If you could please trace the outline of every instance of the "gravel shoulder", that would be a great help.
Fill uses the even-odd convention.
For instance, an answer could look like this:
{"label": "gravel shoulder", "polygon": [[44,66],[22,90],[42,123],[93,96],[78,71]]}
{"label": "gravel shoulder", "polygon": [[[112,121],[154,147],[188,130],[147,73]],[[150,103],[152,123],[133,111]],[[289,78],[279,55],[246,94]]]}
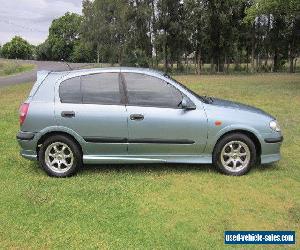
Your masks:
{"label": "gravel shoulder", "polygon": [[[34,70],[21,73],[15,75],[9,76],[0,77],[0,87],[24,83],[27,82],[32,82],[36,81],[36,75],[37,71],[41,70],[56,71],[60,71],[67,70],[69,69],[66,63],[63,62],[45,61],[21,60],[18,60],[19,63],[25,63],[37,65],[36,66]],[[88,66],[88,64],[78,63],[72,63],[69,65],[73,68],[82,68],[80,67]]]}

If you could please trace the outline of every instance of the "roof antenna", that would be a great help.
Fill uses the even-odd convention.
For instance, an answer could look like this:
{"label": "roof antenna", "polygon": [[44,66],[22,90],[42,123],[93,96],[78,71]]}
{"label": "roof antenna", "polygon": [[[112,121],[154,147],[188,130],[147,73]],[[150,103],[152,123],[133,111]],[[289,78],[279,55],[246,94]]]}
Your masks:
{"label": "roof antenna", "polygon": [[66,64],[70,70],[73,70],[71,66],[65,61],[64,60],[62,57],[61,62],[62,62]]}

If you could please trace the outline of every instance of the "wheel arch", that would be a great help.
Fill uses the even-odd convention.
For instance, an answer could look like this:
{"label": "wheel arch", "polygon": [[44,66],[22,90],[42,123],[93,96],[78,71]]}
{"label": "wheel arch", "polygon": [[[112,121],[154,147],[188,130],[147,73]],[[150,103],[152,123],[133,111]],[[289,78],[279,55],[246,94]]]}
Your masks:
{"label": "wheel arch", "polygon": [[39,155],[39,151],[41,146],[46,139],[52,136],[59,135],[67,137],[73,141],[78,147],[82,154],[83,156],[83,150],[82,146],[79,142],[75,137],[75,136],[67,132],[59,131],[49,131],[44,134],[38,139],[36,148],[37,156]]}
{"label": "wheel arch", "polygon": [[255,146],[257,159],[260,160],[262,149],[261,143],[256,134],[248,130],[242,129],[235,129],[226,132],[219,137],[214,146],[213,152],[215,150],[216,146],[220,140],[227,136],[231,134],[235,134],[239,133],[245,135],[250,138],[253,142]]}

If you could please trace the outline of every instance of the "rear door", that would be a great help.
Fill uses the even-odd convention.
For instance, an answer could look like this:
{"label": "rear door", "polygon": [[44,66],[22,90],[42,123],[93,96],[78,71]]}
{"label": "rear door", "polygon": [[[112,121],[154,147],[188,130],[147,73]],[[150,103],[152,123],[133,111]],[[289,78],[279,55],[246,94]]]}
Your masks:
{"label": "rear door", "polygon": [[194,110],[183,110],[180,106],[183,96],[181,92],[172,85],[159,78],[139,73],[123,73],[125,85],[127,90],[127,95],[128,103],[127,107],[128,117],[128,129],[129,133],[128,140],[129,141],[128,152],[131,155],[198,155],[202,153],[206,144],[207,134],[207,121],[205,113],[201,107]]}
{"label": "rear door", "polygon": [[127,146],[126,142],[127,134],[127,119],[126,108],[122,100],[122,86],[120,83],[120,73],[100,73],[76,77],[66,80],[59,85],[59,95],[56,99],[55,115],[59,125],[66,127],[71,129],[85,139],[86,143],[86,149],[89,155],[122,155],[127,154]]}

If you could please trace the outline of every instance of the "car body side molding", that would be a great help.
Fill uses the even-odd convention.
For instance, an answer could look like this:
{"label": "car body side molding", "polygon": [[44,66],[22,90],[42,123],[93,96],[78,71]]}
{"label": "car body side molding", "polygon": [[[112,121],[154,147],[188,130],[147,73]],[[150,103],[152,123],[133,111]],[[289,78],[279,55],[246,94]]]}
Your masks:
{"label": "car body side molding", "polygon": [[174,139],[166,140],[151,138],[130,139],[125,138],[109,137],[83,137],[83,138],[86,142],[93,143],[125,143],[144,144],[193,144],[196,142],[195,141],[184,139]]}

